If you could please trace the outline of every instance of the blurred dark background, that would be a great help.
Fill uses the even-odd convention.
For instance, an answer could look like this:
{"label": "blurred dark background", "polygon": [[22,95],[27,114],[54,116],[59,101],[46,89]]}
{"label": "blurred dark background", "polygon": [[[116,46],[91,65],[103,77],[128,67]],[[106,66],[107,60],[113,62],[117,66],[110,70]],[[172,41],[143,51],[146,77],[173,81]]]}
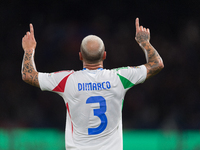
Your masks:
{"label": "blurred dark background", "polygon": [[196,0],[187,0],[165,1],[156,0],[152,1],[146,0],[100,0],[91,1],[87,0],[36,0],[32,1],[26,0],[0,0],[0,76],[1,80],[0,89],[0,128],[7,128],[23,127],[44,128],[57,128],[64,131],[65,125],[65,104],[61,97],[53,93],[47,92],[43,92],[38,88],[32,87],[21,80],[21,64],[23,56],[23,51],[21,45],[21,40],[24,35],[29,29],[29,23],[33,23],[34,27],[37,44],[35,59],[37,70],[41,72],[52,72],[62,70],[78,70],[82,69],[82,63],[79,59],[78,55],[81,39],[90,34],[94,34],[100,36],[104,41],[107,53],[107,58],[104,63],[104,67],[108,69],[125,66],[137,66],[145,63],[145,57],[142,51],[134,39],[135,33],[135,18],[139,16],[141,25],[150,28],[151,32],[151,43],[157,50],[163,59],[165,67],[159,74],[148,80],[143,84],[134,87],[128,91],[124,101],[123,116],[123,125],[125,129],[162,129],[177,130],[200,129],[200,69],[200,16],[200,1]]}

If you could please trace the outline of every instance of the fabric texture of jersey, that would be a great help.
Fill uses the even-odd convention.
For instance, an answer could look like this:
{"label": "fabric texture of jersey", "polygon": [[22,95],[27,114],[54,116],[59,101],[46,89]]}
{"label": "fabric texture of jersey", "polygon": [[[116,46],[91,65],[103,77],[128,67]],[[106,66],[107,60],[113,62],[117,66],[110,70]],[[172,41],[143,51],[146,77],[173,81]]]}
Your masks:
{"label": "fabric texture of jersey", "polygon": [[144,82],[146,78],[147,72],[146,67],[143,65],[138,67],[125,67],[113,69],[112,70],[104,69],[91,70],[85,69],[78,71],[65,71],[50,73],[39,73],[39,82],[41,90],[45,90],[55,92],[62,96],[66,105],[67,111],[66,120],[65,141],[66,149],[69,150],[123,150],[122,133],[122,107],[124,98],[126,91],[135,85]]}

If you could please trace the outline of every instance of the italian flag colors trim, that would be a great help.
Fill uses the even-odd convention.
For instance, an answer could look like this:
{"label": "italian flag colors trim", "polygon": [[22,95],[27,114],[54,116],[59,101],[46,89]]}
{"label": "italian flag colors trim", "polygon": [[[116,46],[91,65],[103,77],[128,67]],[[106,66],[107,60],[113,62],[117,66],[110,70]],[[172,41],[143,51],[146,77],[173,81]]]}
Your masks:
{"label": "italian flag colors trim", "polygon": [[117,74],[119,77],[121,81],[124,88],[125,89],[129,88],[134,86],[135,85],[126,78],[118,74]]}

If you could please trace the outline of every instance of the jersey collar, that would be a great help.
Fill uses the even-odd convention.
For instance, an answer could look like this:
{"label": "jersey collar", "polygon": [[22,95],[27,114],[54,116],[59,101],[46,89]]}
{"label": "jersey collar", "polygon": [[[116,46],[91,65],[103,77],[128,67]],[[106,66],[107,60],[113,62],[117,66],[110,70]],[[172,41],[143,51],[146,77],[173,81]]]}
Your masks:
{"label": "jersey collar", "polygon": [[[103,68],[99,68],[96,70],[103,70]],[[85,70],[87,70],[87,68],[83,68],[83,72]]]}

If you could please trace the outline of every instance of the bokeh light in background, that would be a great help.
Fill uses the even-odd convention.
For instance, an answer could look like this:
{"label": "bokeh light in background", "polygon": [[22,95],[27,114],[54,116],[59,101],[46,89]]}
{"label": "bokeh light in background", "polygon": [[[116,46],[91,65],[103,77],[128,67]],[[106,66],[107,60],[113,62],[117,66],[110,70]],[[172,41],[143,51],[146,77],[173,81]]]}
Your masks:
{"label": "bokeh light in background", "polygon": [[33,23],[35,30],[35,36],[37,41],[37,45],[35,59],[37,70],[41,72],[50,72],[62,70],[78,70],[82,69],[82,64],[78,57],[79,48],[82,38],[90,34],[94,34],[100,36],[104,41],[107,53],[107,58],[104,63],[104,67],[109,69],[118,67],[140,65],[145,63],[145,58],[143,52],[134,40],[135,32],[135,18],[139,16],[141,25],[150,28],[151,32],[151,42],[160,54],[164,61],[165,67],[159,74],[142,84],[135,87],[128,91],[124,101],[123,116],[123,127],[127,130],[168,130],[172,131],[200,130],[200,68],[200,16],[200,2],[196,0],[158,1],[160,0],[149,1],[145,0],[136,1],[130,0],[123,1],[111,0],[91,1],[71,0],[49,1],[45,0],[41,1],[37,0],[32,1],[18,0],[10,0],[6,1],[0,1],[0,67],[1,71],[0,76],[1,80],[0,89],[0,129],[27,128],[55,128],[64,132],[65,124],[65,107],[64,102],[61,97],[53,93],[47,92],[43,92],[39,89],[31,86],[25,83],[21,80],[21,64],[23,56],[23,51],[21,47],[21,40],[24,35],[29,29],[29,23]]}

